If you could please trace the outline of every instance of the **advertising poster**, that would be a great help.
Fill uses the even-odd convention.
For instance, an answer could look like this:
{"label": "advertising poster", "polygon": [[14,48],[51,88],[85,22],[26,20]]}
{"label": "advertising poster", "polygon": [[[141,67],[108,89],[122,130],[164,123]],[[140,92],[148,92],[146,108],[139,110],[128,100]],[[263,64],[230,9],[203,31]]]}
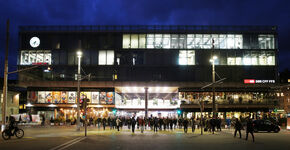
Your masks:
{"label": "advertising poster", "polygon": [[45,103],[45,92],[43,91],[39,91],[38,94],[38,101],[36,102],[41,103]]}
{"label": "advertising poster", "polygon": [[29,91],[27,95],[27,98],[28,102],[32,103],[36,103],[37,102],[37,98],[38,96],[36,91]]}
{"label": "advertising poster", "polygon": [[90,95],[92,95],[91,99],[91,103],[95,104],[99,104],[99,92],[92,92],[92,94]]}
{"label": "advertising poster", "polygon": [[99,96],[100,104],[106,104],[106,92],[100,92],[100,98]]}
{"label": "advertising poster", "polygon": [[73,91],[69,92],[68,93],[68,103],[75,103],[77,98],[76,93],[77,92],[71,92]]}
{"label": "advertising poster", "polygon": [[47,91],[46,93],[45,91],[45,103],[53,103],[52,98],[52,92],[51,91]]}
{"label": "advertising poster", "polygon": [[106,95],[107,99],[106,103],[109,104],[113,104],[114,92],[107,92],[107,97]]}
{"label": "advertising poster", "polygon": [[91,99],[91,92],[81,92],[80,95],[81,102],[83,102],[83,99],[86,98],[88,99],[88,103],[90,103]]}
{"label": "advertising poster", "polygon": [[53,102],[54,103],[61,103],[61,92],[54,91],[53,93],[52,91],[52,95],[53,99],[52,98]]}
{"label": "advertising poster", "polygon": [[61,93],[61,103],[68,103],[67,96],[67,92],[63,91]]}

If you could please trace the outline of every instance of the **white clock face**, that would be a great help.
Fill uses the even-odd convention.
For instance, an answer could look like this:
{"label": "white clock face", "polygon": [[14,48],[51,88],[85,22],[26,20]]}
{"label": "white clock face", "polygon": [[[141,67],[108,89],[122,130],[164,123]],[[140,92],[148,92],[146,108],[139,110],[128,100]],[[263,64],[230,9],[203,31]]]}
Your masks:
{"label": "white clock face", "polygon": [[40,39],[37,37],[33,37],[30,39],[30,43],[31,47],[35,48],[39,46],[40,44]]}

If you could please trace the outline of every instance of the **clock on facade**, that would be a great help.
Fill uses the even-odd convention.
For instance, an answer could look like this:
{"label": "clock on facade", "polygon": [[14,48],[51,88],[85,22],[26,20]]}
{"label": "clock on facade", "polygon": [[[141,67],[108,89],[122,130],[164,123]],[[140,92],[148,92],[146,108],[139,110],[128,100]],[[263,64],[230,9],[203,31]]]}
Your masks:
{"label": "clock on facade", "polygon": [[30,39],[30,43],[31,47],[35,48],[39,46],[40,44],[40,39],[37,37],[33,37]]}

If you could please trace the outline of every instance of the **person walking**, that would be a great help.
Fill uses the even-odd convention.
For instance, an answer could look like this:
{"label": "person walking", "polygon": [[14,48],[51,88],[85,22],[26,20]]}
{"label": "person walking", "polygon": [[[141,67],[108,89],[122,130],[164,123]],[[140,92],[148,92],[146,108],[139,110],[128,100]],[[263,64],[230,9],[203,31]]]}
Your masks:
{"label": "person walking", "polygon": [[121,121],[119,117],[116,119],[116,124],[118,132],[119,131],[121,123]]}
{"label": "person walking", "polygon": [[136,121],[134,117],[131,118],[132,131],[134,134],[135,129]]}
{"label": "person walking", "polygon": [[248,134],[250,133],[252,136],[253,143],[255,140],[254,139],[254,135],[253,130],[254,132],[254,127],[252,119],[249,117],[247,121],[246,137],[246,140],[248,140]]}
{"label": "person walking", "polygon": [[218,130],[221,131],[221,119],[218,117],[216,120],[217,132]]}
{"label": "person walking", "polygon": [[158,130],[158,122],[159,122],[157,117],[155,117],[154,120],[154,132],[157,132]]}
{"label": "person walking", "polygon": [[107,121],[106,118],[103,118],[102,121],[104,131],[106,126]]}
{"label": "person walking", "polygon": [[214,134],[215,130],[216,122],[215,118],[211,118],[213,119],[210,119],[210,123],[212,134]]}
{"label": "person walking", "polygon": [[193,116],[191,119],[192,132],[196,131],[195,130],[195,120]]}
{"label": "person walking", "polygon": [[242,137],[241,133],[242,125],[238,118],[236,118],[235,125],[234,126],[235,128],[234,137],[236,137],[237,130],[239,132],[240,138]]}
{"label": "person walking", "polygon": [[188,119],[186,118],[183,120],[184,132],[187,133],[188,127]]}
{"label": "person walking", "polygon": [[139,125],[141,128],[141,133],[145,132],[144,131],[145,120],[144,119],[146,118],[142,119],[141,116],[138,121]]}

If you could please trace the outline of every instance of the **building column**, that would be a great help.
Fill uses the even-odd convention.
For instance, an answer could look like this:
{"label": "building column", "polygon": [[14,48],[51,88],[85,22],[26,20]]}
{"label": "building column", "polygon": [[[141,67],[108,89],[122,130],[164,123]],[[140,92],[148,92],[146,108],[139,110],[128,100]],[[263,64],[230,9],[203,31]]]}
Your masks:
{"label": "building column", "polygon": [[148,118],[148,87],[143,88],[145,89],[145,118]]}

